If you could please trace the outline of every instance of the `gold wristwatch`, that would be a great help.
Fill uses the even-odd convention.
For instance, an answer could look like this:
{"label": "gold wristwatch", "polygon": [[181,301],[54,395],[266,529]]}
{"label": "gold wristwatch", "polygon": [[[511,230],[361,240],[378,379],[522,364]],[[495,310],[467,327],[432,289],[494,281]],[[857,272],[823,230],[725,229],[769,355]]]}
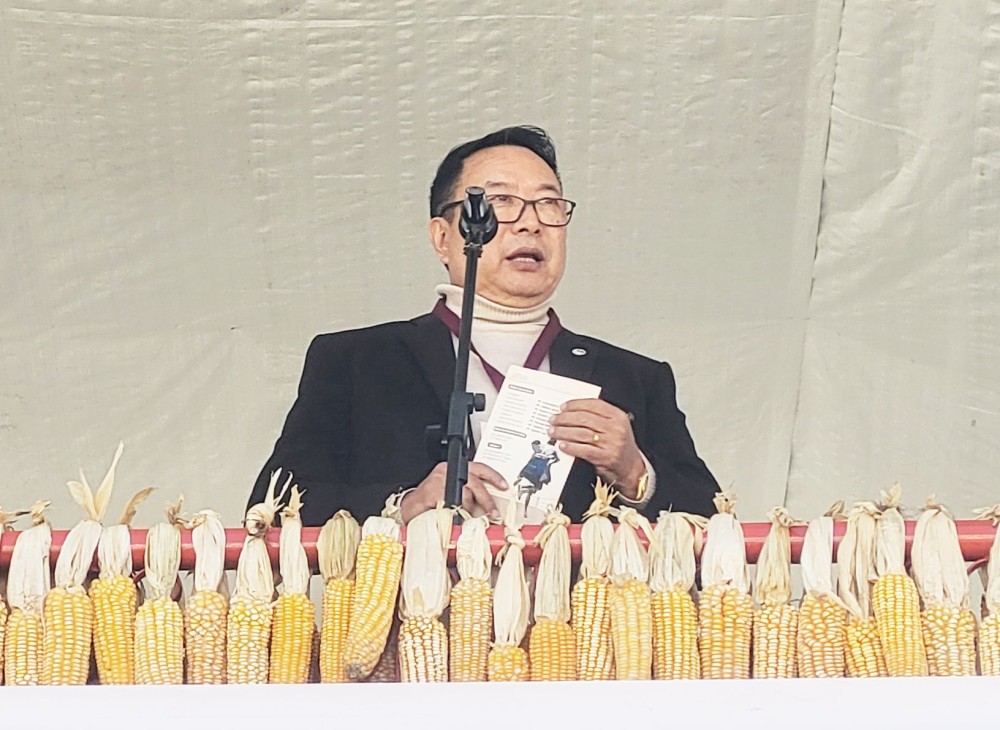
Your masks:
{"label": "gold wristwatch", "polygon": [[648,487],[650,475],[647,470],[640,478],[638,482],[636,495],[633,501],[640,502],[644,499]]}

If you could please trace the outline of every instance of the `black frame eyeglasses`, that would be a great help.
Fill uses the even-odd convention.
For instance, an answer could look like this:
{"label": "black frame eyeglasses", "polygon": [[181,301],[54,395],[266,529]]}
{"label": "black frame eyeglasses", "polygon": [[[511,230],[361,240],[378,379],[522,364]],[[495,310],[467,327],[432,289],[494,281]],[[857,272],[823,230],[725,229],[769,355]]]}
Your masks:
{"label": "black frame eyeglasses", "polygon": [[[518,221],[524,213],[529,204],[533,207],[538,221],[544,225],[551,227],[564,227],[568,225],[577,204],[573,201],[562,198],[548,197],[532,200],[509,194],[487,194],[486,199],[493,207],[498,223],[512,224]],[[438,217],[444,217],[449,210],[462,205],[465,201],[452,201],[441,206],[438,213]]]}

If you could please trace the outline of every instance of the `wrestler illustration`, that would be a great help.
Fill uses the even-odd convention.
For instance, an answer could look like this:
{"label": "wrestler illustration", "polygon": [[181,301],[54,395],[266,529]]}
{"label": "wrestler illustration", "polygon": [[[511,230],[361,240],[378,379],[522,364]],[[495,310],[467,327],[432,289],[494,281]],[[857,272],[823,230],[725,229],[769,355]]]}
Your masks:
{"label": "wrestler illustration", "polygon": [[551,439],[543,446],[539,440],[534,440],[531,444],[532,454],[514,482],[513,487],[517,489],[517,500],[524,499],[524,515],[526,518],[531,497],[551,481],[551,466],[559,461],[555,445],[555,439]]}

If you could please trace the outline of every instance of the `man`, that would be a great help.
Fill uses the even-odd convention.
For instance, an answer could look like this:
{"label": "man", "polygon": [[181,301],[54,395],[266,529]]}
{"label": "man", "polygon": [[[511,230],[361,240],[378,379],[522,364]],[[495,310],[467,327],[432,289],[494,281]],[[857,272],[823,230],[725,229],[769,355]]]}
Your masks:
{"label": "man", "polygon": [[[698,455],[676,403],[674,378],[670,366],[561,328],[549,305],[565,270],[567,229],[575,204],[564,199],[553,144],[543,130],[513,126],[456,147],[443,159],[431,188],[429,234],[431,245],[448,272],[450,284],[438,286],[439,303],[433,312],[410,320],[316,337],[308,350],[297,397],[271,456],[259,475],[249,503],[261,501],[270,472],[280,467],[291,471],[305,494],[304,523],[318,525],[342,508],[360,518],[379,513],[385,504],[404,523],[443,500],[446,465],[431,458],[425,444],[425,426],[446,423],[455,365],[455,318],[460,313],[465,269],[464,240],[457,227],[466,187],[483,186],[500,222],[498,235],[484,248],[478,270],[468,390],[487,394],[487,412],[473,415],[474,441],[497,395],[503,372],[515,363],[602,385],[601,399],[570,400],[552,420],[549,433],[564,454],[577,457],[562,495],[563,508],[573,521],[579,521],[592,500],[595,477],[614,484],[622,500],[654,518],[664,508],[710,515],[717,483]],[[495,470],[472,460],[462,502],[470,512],[500,518],[486,484],[501,490],[511,488]],[[542,344],[555,334],[547,351]]]}

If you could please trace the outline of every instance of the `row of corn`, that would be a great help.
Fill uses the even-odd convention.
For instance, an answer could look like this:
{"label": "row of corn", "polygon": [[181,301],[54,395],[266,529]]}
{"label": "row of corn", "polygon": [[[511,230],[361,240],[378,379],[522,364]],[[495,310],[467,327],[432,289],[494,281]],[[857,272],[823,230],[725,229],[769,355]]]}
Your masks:
{"label": "row of corn", "polygon": [[[981,627],[969,607],[969,583],[953,520],[942,506],[929,501],[915,526],[911,576],[905,566],[905,533],[898,487],[885,494],[881,504],[857,503],[845,514],[840,504],[808,524],[801,556],[804,595],[792,602],[790,529],[794,522],[783,508],[775,508],[752,586],[743,535],[731,495],[719,494],[712,519],[664,511],[654,527],[633,509],[612,507],[614,494],[599,482],[581,530],[582,563],[574,586],[566,515],[552,511],[536,537],[542,556],[530,582],[514,499],[504,525],[505,542],[494,563],[483,518],[465,517],[456,545],[451,540],[454,511],[440,507],[417,517],[408,525],[405,555],[398,524],[386,517],[371,517],[361,526],[345,511],[333,516],[320,531],[317,549],[324,587],[319,625],[308,591],[311,572],[301,540],[302,493],[287,479],[279,492],[279,473],[272,476],[264,502],[250,508],[231,597],[225,579],[225,532],[217,513],[206,509],[185,520],[180,502],[168,506],[166,520],[148,531],[142,592],[133,580],[129,523],[150,489],[132,496],[118,525],[102,526],[122,446],[96,492],[83,476],[68,487],[86,517],[66,535],[53,574],[48,564],[52,533],[40,501],[29,510],[33,524],[16,541],[7,578],[7,606],[0,602],[1,663],[6,684],[288,683],[366,681],[470,681],[917,676],[1000,674],[1000,541],[994,544],[984,578],[984,618]],[[184,599],[178,578],[181,527],[191,527],[195,556],[193,592]],[[279,544],[279,592],[264,537],[280,513],[282,526]],[[847,521],[833,566],[833,523]],[[446,565],[450,548],[455,547],[457,583]],[[700,593],[696,590],[697,552],[701,551]],[[1000,507],[981,516],[1000,521]],[[96,552],[99,574],[89,578]],[[20,514],[0,514],[5,525]]]}

